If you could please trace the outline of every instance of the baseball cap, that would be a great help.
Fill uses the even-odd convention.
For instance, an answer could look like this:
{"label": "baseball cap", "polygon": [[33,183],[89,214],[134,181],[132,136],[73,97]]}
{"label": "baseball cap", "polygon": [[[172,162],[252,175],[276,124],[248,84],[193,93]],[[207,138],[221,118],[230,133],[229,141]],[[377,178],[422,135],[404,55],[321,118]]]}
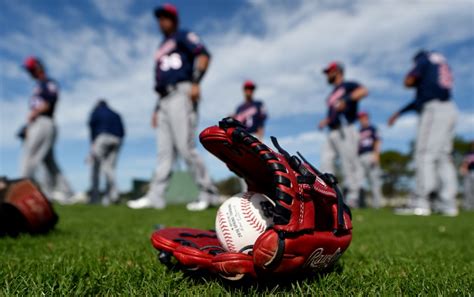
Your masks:
{"label": "baseball cap", "polygon": [[368,112],[364,111],[362,111],[358,113],[358,118],[366,117],[370,117],[369,116]]}
{"label": "baseball cap", "polygon": [[27,70],[30,71],[34,70],[39,64],[40,66],[42,65],[40,61],[37,57],[31,56],[30,56],[26,58],[23,63],[23,67]]}
{"label": "baseball cap", "polygon": [[249,88],[254,89],[256,88],[256,84],[252,81],[250,80],[246,80],[243,85],[244,90],[245,89]]}
{"label": "baseball cap", "polygon": [[334,70],[338,70],[342,72],[344,71],[344,69],[343,65],[339,62],[334,61],[330,63],[329,64],[329,65],[323,69],[323,73],[328,73]]}
{"label": "baseball cap", "polygon": [[154,14],[156,18],[159,18],[163,16],[166,17],[168,17],[176,21],[178,20],[178,12],[177,8],[174,5],[167,3],[164,4],[158,7],[154,10]]}

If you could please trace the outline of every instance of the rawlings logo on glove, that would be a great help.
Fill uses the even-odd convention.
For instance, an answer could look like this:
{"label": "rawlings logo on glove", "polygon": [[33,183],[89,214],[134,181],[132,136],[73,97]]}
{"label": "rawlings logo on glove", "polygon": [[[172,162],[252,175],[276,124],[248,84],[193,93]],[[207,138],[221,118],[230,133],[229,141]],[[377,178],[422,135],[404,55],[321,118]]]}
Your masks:
{"label": "rawlings logo on glove", "polygon": [[267,210],[271,215],[273,223],[258,237],[250,252],[230,252],[223,248],[214,231],[207,231],[188,228],[167,228],[156,231],[151,238],[153,246],[160,251],[160,261],[168,264],[173,256],[183,268],[193,270],[202,269],[217,273],[226,279],[237,280],[247,275],[258,278],[312,271],[319,271],[333,265],[348,247],[352,237],[352,227],[350,210],[344,203],[342,195],[336,185],[337,182],[333,175],[321,173],[301,156],[293,156],[280,147],[276,139],[272,137],[272,141],[278,152],[276,152],[245,131],[239,122],[231,118],[226,118],[216,126],[209,127],[200,133],[200,141],[206,149],[228,165],[229,169],[247,181],[249,191],[266,195],[275,204]]}

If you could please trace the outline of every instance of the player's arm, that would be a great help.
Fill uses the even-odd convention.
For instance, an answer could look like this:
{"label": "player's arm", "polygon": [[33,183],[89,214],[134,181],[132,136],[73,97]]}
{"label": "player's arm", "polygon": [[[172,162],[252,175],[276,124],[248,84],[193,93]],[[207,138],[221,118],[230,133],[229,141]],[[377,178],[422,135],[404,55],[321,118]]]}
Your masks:
{"label": "player's arm", "polygon": [[379,139],[377,139],[374,144],[374,149],[373,153],[374,157],[374,161],[377,163],[381,162],[380,161],[381,144],[381,140]]}
{"label": "player's arm", "polygon": [[350,93],[349,98],[350,100],[355,101],[359,101],[367,96],[368,96],[368,89],[365,87],[361,85],[360,85]]}
{"label": "player's arm", "polygon": [[391,115],[388,121],[388,126],[392,126],[401,115],[407,112],[416,110],[416,99],[415,99],[403,107],[403,108],[396,112]]}
{"label": "player's arm", "polygon": [[190,97],[193,102],[197,102],[199,100],[200,94],[200,89],[199,85],[207,70],[210,62],[210,57],[207,53],[202,53],[197,56],[195,65],[194,66],[192,78],[192,84]]}
{"label": "player's arm", "polygon": [[50,111],[51,107],[50,103],[46,102],[48,101],[41,100],[37,107],[30,111],[30,112],[28,116],[28,123],[30,123],[34,121],[40,114],[46,113]]}
{"label": "player's arm", "polygon": [[467,175],[468,173],[468,167],[469,163],[466,157],[461,164],[460,168],[459,169],[460,174],[463,176]]}

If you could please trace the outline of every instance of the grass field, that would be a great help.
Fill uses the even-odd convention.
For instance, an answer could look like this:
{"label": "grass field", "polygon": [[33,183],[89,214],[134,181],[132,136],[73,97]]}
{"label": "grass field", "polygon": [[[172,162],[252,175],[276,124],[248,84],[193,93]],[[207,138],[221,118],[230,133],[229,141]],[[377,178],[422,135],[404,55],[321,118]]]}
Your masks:
{"label": "grass field", "polygon": [[147,210],[135,211],[119,206],[104,208],[97,206],[56,206],[61,220],[55,231],[46,236],[23,236],[16,239],[6,238],[0,239],[0,295],[188,295],[198,296],[271,294],[278,295],[294,294],[299,295],[438,295],[465,296],[474,294],[474,213],[463,213],[457,218],[434,216],[425,218],[415,217],[396,217],[387,210],[364,210],[354,211],[354,236],[351,246],[341,259],[337,269],[332,273],[289,283],[258,284],[241,286],[230,285],[217,278],[209,277],[191,277],[179,271],[170,271],[157,261],[155,252],[150,243],[149,238],[155,224],[164,224],[168,226],[188,226],[207,229],[213,228],[215,210],[189,214],[182,206],[171,206],[164,211]]}

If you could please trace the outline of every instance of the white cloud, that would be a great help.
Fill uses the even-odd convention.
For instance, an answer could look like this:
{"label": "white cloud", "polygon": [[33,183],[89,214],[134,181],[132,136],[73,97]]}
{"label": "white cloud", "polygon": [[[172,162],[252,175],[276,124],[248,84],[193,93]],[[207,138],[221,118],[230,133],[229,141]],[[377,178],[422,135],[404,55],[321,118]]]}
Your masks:
{"label": "white cloud", "polygon": [[123,21],[129,19],[129,14],[128,7],[132,4],[133,0],[92,0],[93,5],[94,5],[103,18],[109,21]]}

